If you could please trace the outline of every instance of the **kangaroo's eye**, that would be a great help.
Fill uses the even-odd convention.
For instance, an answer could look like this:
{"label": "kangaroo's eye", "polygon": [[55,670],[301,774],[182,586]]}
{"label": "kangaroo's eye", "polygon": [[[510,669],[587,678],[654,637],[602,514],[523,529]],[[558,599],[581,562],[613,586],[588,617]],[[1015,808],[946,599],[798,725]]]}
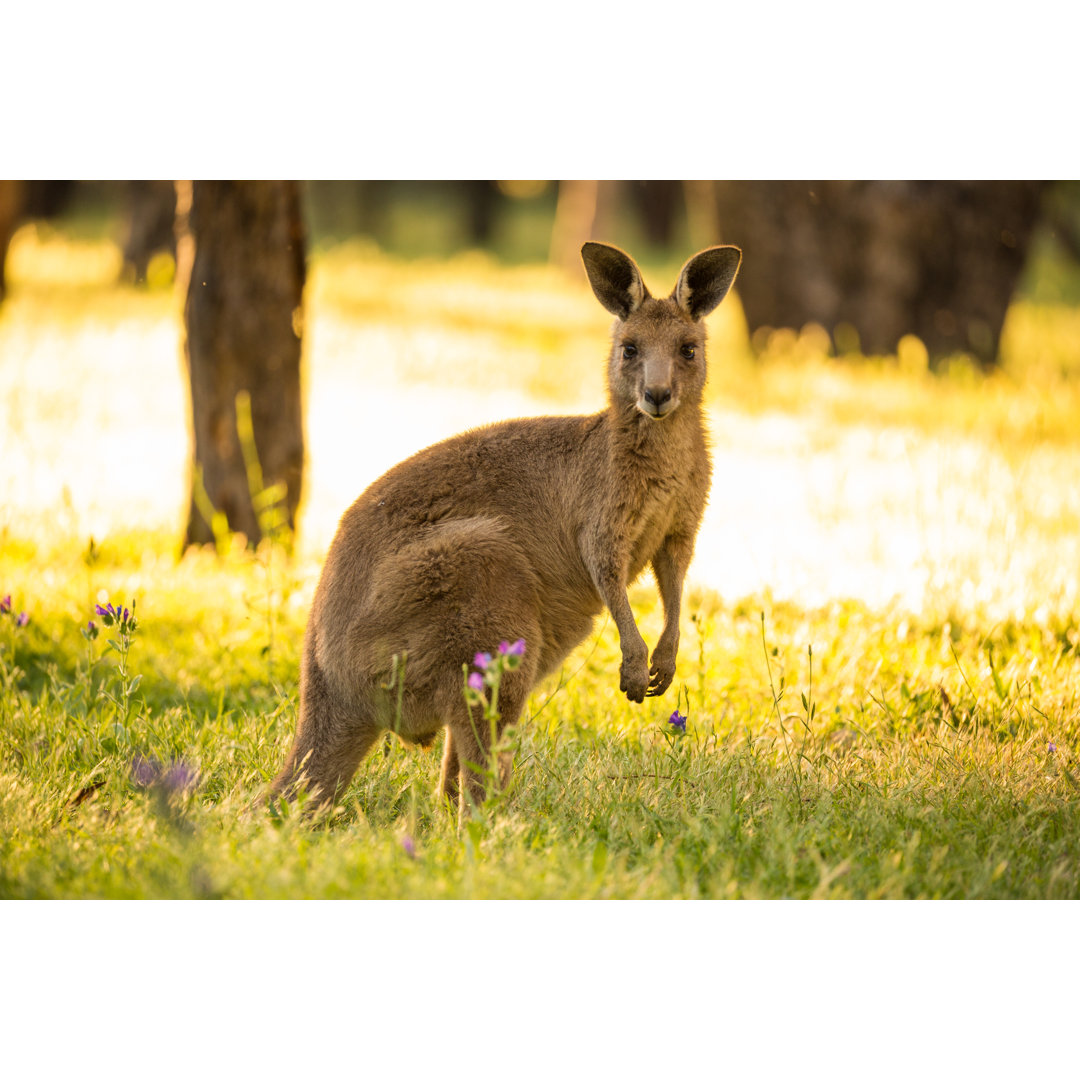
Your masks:
{"label": "kangaroo's eye", "polygon": [[683,345],[680,351],[682,356],[687,360],[693,360],[695,356],[695,346],[691,345]]}
{"label": "kangaroo's eye", "polygon": [[623,344],[623,358],[627,360],[633,359],[637,354],[638,350],[636,346],[632,344]]}

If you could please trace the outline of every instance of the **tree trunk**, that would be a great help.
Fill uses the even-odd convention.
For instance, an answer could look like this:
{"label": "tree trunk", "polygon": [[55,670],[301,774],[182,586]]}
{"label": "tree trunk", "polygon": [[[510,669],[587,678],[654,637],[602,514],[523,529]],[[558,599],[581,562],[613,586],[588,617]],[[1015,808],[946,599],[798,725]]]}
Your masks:
{"label": "tree trunk", "polygon": [[720,243],[720,236],[715,185],[711,181],[689,180],[683,182],[683,193],[686,206],[687,222],[691,250],[697,250]]}
{"label": "tree trunk", "polygon": [[175,221],[176,217],[176,191],[173,181],[148,181],[128,181],[124,183],[125,223],[123,246],[123,278],[138,284],[145,283],[150,260],[158,251],[176,255]]}
{"label": "tree trunk", "polygon": [[607,232],[612,226],[613,209],[618,181],[562,180],[558,182],[557,201],[548,261],[573,273],[584,274],[580,253],[582,245],[590,239],[610,240]]}
{"label": "tree trunk", "polygon": [[745,246],[746,257],[737,286],[751,333],[763,327],[800,327],[809,322],[819,323],[845,343],[845,334],[866,353],[891,353],[904,333],[921,337],[934,363],[955,352],[969,352],[984,369],[996,364],[1002,324],[1026,257],[1045,185],[1041,182],[928,181],[720,182],[716,194],[724,240]]}
{"label": "tree trunk", "polygon": [[[194,442],[192,493],[185,545],[208,543],[215,539],[206,501],[226,517],[230,530],[244,534],[253,547],[265,531],[252,496],[280,484],[285,490],[278,506],[292,531],[301,491],[303,444],[300,375],[302,293],[305,277],[305,245],[298,183],[285,181],[222,182],[178,183],[178,210],[187,217],[187,229],[181,247],[181,282],[187,279],[185,311],[186,349],[190,377]],[[261,475],[251,469],[255,458],[238,434],[237,396],[246,391],[250,396],[251,432]]]}
{"label": "tree trunk", "polygon": [[23,189],[22,182],[17,180],[0,180],[0,301],[2,301],[6,292],[5,263],[8,248],[23,210]]}
{"label": "tree trunk", "polygon": [[647,242],[655,247],[666,248],[672,246],[678,217],[684,201],[684,192],[680,181],[668,180],[635,181],[629,185]]}
{"label": "tree trunk", "polygon": [[489,245],[494,229],[494,225],[500,196],[497,188],[492,181],[485,180],[461,181],[467,207],[468,235],[471,243],[482,248]]}

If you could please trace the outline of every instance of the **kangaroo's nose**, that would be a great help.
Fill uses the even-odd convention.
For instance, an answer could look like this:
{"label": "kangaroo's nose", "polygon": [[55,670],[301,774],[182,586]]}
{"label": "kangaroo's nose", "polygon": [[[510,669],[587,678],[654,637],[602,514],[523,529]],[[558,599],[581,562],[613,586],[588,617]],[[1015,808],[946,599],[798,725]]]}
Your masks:
{"label": "kangaroo's nose", "polygon": [[646,403],[659,412],[662,407],[670,401],[672,394],[670,387],[651,387],[644,390],[644,398]]}

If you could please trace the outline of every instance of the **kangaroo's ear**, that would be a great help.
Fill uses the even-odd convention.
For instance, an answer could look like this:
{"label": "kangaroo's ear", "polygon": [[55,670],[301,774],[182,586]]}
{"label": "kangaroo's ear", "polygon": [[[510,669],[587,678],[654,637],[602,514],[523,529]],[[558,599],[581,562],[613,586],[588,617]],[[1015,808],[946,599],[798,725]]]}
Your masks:
{"label": "kangaroo's ear", "polygon": [[619,249],[609,245],[593,242],[588,242],[583,245],[581,253],[587,275],[594,293],[604,308],[617,317],[625,320],[649,295],[638,268],[631,257]]}
{"label": "kangaroo's ear", "polygon": [[723,245],[705,249],[688,260],[680,273],[673,295],[678,305],[697,321],[714,310],[725,297],[734,281],[741,262],[742,252],[737,246]]}

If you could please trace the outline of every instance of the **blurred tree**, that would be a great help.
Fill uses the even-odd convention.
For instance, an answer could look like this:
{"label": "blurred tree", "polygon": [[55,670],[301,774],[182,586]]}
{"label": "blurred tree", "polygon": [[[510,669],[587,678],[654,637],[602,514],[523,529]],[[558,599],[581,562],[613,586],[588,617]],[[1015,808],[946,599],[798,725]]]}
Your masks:
{"label": "blurred tree", "polygon": [[[304,453],[300,377],[303,287],[305,280],[305,242],[298,183],[288,181],[177,183],[178,204],[182,227],[178,279],[186,290],[185,324],[194,434],[192,492],[186,535],[187,546],[215,540],[205,500],[254,546],[262,536],[260,508],[253,505],[253,489],[284,485],[280,505],[292,529],[300,496]],[[251,449],[238,435],[237,398],[243,390],[250,395],[251,429],[262,477],[252,473]]]}
{"label": "blurred tree", "polygon": [[681,182],[672,180],[639,180],[629,184],[634,206],[642,224],[646,240],[655,247],[668,248],[672,245],[678,220],[684,204],[684,194]]}
{"label": "blurred tree", "polygon": [[150,259],[159,252],[167,252],[175,258],[176,250],[175,224],[176,212],[176,192],[174,182],[168,180],[124,181],[124,200],[123,277],[137,284],[145,283]]}
{"label": "blurred tree", "polygon": [[686,205],[687,225],[691,245],[695,250],[720,243],[720,236],[716,192],[714,182],[706,180],[683,180],[683,194]]}
{"label": "blurred tree", "polygon": [[495,183],[488,180],[461,181],[468,210],[469,238],[473,244],[482,247],[489,245],[493,234],[494,222],[501,196]]}
{"label": "blurred tree", "polygon": [[617,181],[573,180],[558,181],[558,193],[550,247],[549,261],[570,271],[584,275],[580,252],[583,244],[592,238],[607,240],[606,230],[610,228],[613,204],[616,192]]}
{"label": "blurred tree", "polygon": [[386,214],[390,196],[393,190],[392,185],[384,181],[357,181],[352,185],[357,215],[357,226],[360,233],[376,238],[380,237],[383,221]]}
{"label": "blurred tree", "polygon": [[0,301],[3,300],[6,290],[5,266],[7,251],[22,212],[24,194],[21,180],[0,180]]}
{"label": "blurred tree", "polygon": [[22,217],[26,219],[38,218],[51,219],[60,216],[69,208],[78,187],[82,182],[70,180],[26,180],[21,182],[23,202]]}
{"label": "blurred tree", "polygon": [[1080,181],[1057,181],[1044,199],[1043,206],[1045,222],[1053,239],[1060,247],[1063,254],[1074,263],[1080,264]]}
{"label": "blurred tree", "polygon": [[717,184],[718,212],[725,241],[741,244],[747,252],[737,286],[751,334],[763,327],[794,327],[816,321],[832,333],[842,350],[858,346],[865,353],[891,353],[902,335],[912,332],[924,341],[933,364],[955,352],[969,352],[984,369],[996,365],[1002,323],[1025,261],[1045,185],[1037,181],[783,181],[771,182],[731,181]]}

